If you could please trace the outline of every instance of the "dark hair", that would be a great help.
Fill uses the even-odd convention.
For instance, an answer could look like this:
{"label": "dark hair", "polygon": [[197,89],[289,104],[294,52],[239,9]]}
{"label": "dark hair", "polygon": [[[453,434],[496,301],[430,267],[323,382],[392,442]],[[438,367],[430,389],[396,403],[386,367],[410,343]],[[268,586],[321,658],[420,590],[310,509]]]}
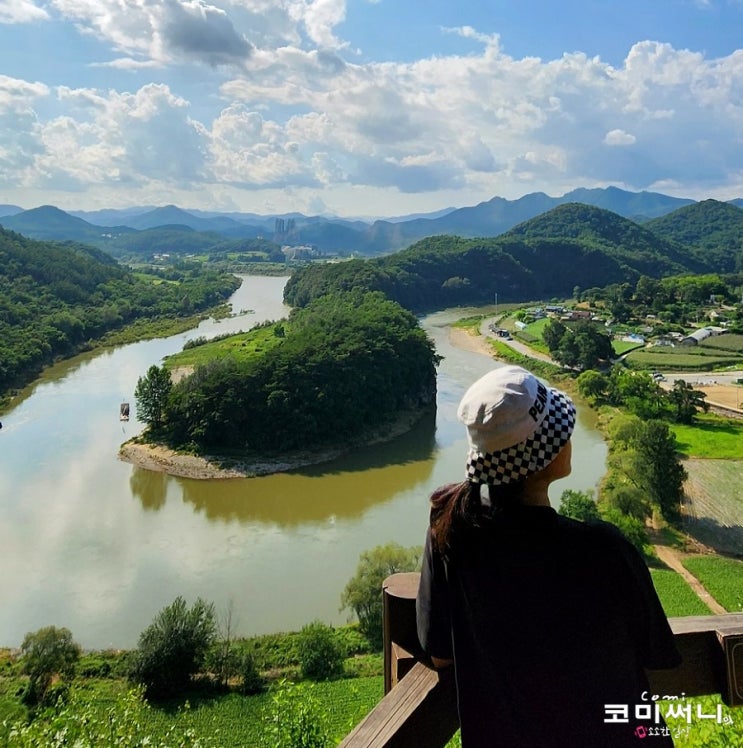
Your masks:
{"label": "dark hair", "polygon": [[454,484],[447,484],[436,489],[431,496],[431,510],[430,523],[434,547],[442,553],[449,549],[458,529],[478,527],[484,518],[522,503],[525,485],[524,480],[497,486],[487,485],[491,506],[482,505],[481,492],[482,484],[465,481]]}

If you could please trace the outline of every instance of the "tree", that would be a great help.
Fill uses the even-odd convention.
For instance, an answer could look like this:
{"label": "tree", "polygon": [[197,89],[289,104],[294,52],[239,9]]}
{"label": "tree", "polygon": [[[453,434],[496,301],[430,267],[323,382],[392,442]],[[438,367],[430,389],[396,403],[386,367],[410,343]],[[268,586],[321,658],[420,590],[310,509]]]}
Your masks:
{"label": "tree", "polygon": [[171,375],[164,366],[160,368],[153,364],[148,370],[145,376],[139,378],[135,390],[135,398],[138,418],[152,428],[157,429],[162,423],[163,416],[168,397],[172,387]]}
{"label": "tree", "polygon": [[298,639],[298,648],[301,672],[303,677],[315,680],[323,680],[342,675],[344,665],[345,651],[333,628],[318,621],[314,621],[301,629]]}
{"label": "tree", "polygon": [[585,492],[568,489],[562,492],[559,514],[565,516],[581,521],[594,520],[600,519],[599,511],[591,492]]}
{"label": "tree", "polygon": [[583,369],[595,369],[599,367],[602,361],[609,361],[615,356],[609,335],[602,331],[593,322],[583,321],[577,324],[574,331],[578,352],[577,364]]}
{"label": "tree", "polygon": [[567,331],[567,327],[561,322],[557,320],[550,320],[544,327],[542,333],[542,337],[550,352],[553,353],[557,350],[563,337]]}
{"label": "tree", "polygon": [[422,551],[420,546],[405,548],[396,543],[390,543],[362,552],[355,574],[345,587],[341,597],[341,609],[350,608],[355,612],[359,620],[361,631],[374,645],[380,647],[382,642],[382,610],[383,606],[382,585],[385,578],[393,573],[414,571],[419,568]]}
{"label": "tree", "polygon": [[602,495],[602,499],[607,505],[616,509],[624,515],[632,517],[642,521],[651,516],[652,512],[649,505],[647,493],[643,490],[633,485],[622,484],[603,491]]}
{"label": "tree", "polygon": [[694,421],[696,414],[699,410],[708,411],[709,406],[706,400],[706,395],[704,392],[694,389],[692,385],[681,379],[679,379],[674,382],[672,389],[668,392],[666,396],[675,409],[674,414],[674,419],[677,423],[690,424]]}
{"label": "tree", "polygon": [[607,376],[593,369],[589,369],[584,371],[577,377],[576,382],[580,394],[595,401],[606,396],[609,384]]}
{"label": "tree", "polygon": [[59,628],[48,626],[26,635],[21,646],[23,670],[30,678],[29,686],[24,697],[26,703],[37,704],[43,702],[55,675],[65,679],[73,677],[76,662],[80,658],[81,648],[73,639],[70,631],[66,628]]}
{"label": "tree", "polygon": [[140,636],[134,659],[131,676],[134,681],[143,684],[148,696],[157,698],[173,695],[183,691],[188,686],[193,675],[197,673],[203,662],[206,654],[216,635],[215,607],[199,598],[189,610],[183,598],[179,596],[173,603],[160,611],[150,625]]}
{"label": "tree", "polygon": [[647,372],[633,371],[625,369],[620,366],[614,366],[609,377],[608,395],[612,404],[624,406],[631,412],[641,418],[649,419],[661,417],[667,413],[667,400],[661,387]]}
{"label": "tree", "polygon": [[657,504],[664,518],[668,520],[677,519],[683,494],[683,484],[687,474],[677,456],[676,440],[667,423],[657,420],[644,422],[636,443],[637,456],[635,462],[636,473],[641,486],[647,490],[652,501]]}

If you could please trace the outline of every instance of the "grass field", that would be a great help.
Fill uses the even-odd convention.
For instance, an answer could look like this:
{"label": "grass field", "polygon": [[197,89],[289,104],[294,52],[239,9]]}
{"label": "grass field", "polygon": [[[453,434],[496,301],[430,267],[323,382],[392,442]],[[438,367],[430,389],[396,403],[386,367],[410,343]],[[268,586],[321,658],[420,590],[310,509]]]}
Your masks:
{"label": "grass field", "polygon": [[730,612],[743,612],[743,561],[715,556],[700,555],[684,559],[683,564],[690,572],[696,576],[713,597]]}
{"label": "grass field", "polygon": [[188,348],[167,358],[165,366],[169,369],[198,366],[213,360],[232,357],[240,361],[247,360],[255,356],[263,355],[266,351],[278,345],[282,338],[275,334],[276,325],[264,327],[260,327],[244,333],[240,333]]}
{"label": "grass field", "polygon": [[[725,419],[715,415],[709,415],[700,414],[693,425],[675,424],[669,424],[676,437],[679,449],[685,456],[703,458],[743,460],[743,421],[731,419]],[[743,472],[738,474],[743,477]]]}
{"label": "grass field", "polygon": [[741,477],[743,477],[743,460],[724,460],[691,459],[683,461],[689,477],[684,485],[686,497],[683,510],[683,529],[702,542],[722,552],[740,553],[743,548],[743,496],[741,490]]}
{"label": "grass field", "polygon": [[652,580],[667,617],[704,615],[712,614],[710,610],[694,592],[679,574],[669,569],[651,569]]}

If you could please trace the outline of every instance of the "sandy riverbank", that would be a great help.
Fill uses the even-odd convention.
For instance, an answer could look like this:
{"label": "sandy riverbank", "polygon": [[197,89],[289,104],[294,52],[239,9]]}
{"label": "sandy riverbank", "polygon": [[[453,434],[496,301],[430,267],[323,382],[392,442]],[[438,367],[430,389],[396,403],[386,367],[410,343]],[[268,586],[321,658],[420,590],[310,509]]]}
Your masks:
{"label": "sandy riverbank", "polygon": [[119,458],[140,468],[186,478],[202,480],[256,477],[281,472],[330,461],[360,447],[391,440],[409,430],[429,411],[425,408],[419,411],[406,411],[399,414],[396,419],[357,439],[350,439],[341,444],[317,450],[294,451],[280,455],[247,455],[243,456],[205,455],[199,456],[177,452],[162,445],[142,443],[135,439],[123,444],[119,452]]}
{"label": "sandy riverbank", "polygon": [[452,345],[461,349],[482,354],[493,358],[493,352],[488,343],[487,339],[481,335],[476,335],[463,328],[449,327],[449,339]]}

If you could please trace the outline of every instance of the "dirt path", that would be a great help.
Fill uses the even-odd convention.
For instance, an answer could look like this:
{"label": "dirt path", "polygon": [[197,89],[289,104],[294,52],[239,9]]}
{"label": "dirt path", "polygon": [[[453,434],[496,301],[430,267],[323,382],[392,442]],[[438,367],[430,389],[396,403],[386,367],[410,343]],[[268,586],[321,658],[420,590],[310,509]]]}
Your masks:
{"label": "dirt path", "polygon": [[683,565],[681,561],[682,555],[677,551],[669,546],[655,545],[654,548],[660,560],[673,570],[679,573],[697,595],[715,614],[721,615],[728,614],[727,610],[714,599],[697,578],[692,575]]}

